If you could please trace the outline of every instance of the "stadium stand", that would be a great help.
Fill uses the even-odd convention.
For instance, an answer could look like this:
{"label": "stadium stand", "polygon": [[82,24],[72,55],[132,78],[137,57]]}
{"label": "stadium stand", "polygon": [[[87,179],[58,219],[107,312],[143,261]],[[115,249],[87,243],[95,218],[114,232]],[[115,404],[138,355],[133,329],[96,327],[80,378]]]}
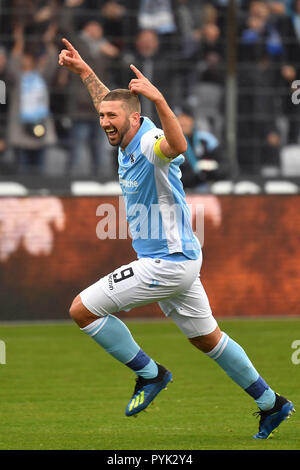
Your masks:
{"label": "stadium stand", "polygon": [[[243,0],[231,2],[226,0],[184,0],[136,1],[127,2],[120,0],[54,0],[48,1],[0,0],[0,75],[1,85],[0,124],[0,176],[1,194],[18,193],[20,184],[29,193],[72,193],[73,182],[83,181],[88,194],[103,190],[106,183],[117,181],[115,152],[109,148],[97,128],[97,118],[85,89],[76,78],[58,66],[55,59],[61,47],[61,37],[67,36],[103,78],[110,88],[126,87],[131,77],[128,65],[134,59],[166,95],[175,112],[188,105],[198,131],[210,131],[220,142],[224,159],[228,161],[227,175],[206,172],[201,192],[228,191],[228,187],[235,188],[238,181],[249,181],[238,190],[252,193],[254,183],[265,193],[268,180],[290,181],[298,187],[297,179],[300,175],[299,138],[300,107],[294,99],[295,82],[299,76],[300,25],[300,1],[283,1]],[[235,131],[233,152],[228,141],[228,116]],[[235,95],[229,102],[226,87],[233,78]],[[236,31],[235,42],[229,39],[228,24]],[[234,77],[228,66],[236,56]],[[33,123],[41,125],[42,134],[35,134]],[[203,152],[197,158],[207,158]],[[232,5],[236,10],[232,18]]]}

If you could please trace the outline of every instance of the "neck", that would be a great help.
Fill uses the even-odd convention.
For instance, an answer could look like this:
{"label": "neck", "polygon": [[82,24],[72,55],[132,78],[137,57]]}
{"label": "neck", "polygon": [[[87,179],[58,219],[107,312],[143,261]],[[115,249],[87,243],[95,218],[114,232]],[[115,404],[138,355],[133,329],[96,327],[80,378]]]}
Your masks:
{"label": "neck", "polygon": [[120,147],[123,152],[127,146],[128,146],[135,136],[139,130],[141,126],[141,119],[139,123],[137,126],[138,127],[130,128],[125,137],[124,138],[122,143]]}

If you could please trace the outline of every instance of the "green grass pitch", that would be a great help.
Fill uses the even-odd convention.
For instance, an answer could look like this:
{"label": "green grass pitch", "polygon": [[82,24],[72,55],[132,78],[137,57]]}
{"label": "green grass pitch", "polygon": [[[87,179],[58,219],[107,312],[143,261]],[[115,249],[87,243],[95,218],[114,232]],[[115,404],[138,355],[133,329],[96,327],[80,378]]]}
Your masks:
{"label": "green grass pitch", "polygon": [[[140,414],[137,419],[125,417],[125,408],[134,388],[135,376],[131,371],[105,353],[98,345],[71,323],[57,324],[0,325],[0,338],[6,344],[6,364],[0,364],[0,450],[82,450],[224,450],[300,450],[300,413],[293,414],[291,419],[282,423],[273,439],[258,441],[251,438],[258,430],[258,420],[252,415],[257,409],[254,401],[228,378],[224,372],[210,359],[190,345],[174,324],[168,321],[140,322],[126,321],[136,340],[148,354],[172,370],[175,379],[166,392],[162,391],[148,411]],[[255,366],[270,386],[293,401],[297,411],[300,401],[300,365],[292,362],[292,342],[300,339],[300,319],[273,319],[219,321],[221,328],[244,347]]]}

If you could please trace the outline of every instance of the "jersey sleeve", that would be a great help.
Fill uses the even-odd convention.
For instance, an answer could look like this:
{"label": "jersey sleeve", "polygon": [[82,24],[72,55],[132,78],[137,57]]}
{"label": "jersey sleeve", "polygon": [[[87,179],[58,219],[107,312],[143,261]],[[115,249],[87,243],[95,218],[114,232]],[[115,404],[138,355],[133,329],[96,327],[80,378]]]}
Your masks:
{"label": "jersey sleeve", "polygon": [[163,130],[157,128],[153,128],[147,132],[142,136],[141,143],[141,151],[146,157],[150,162],[156,165],[164,165],[170,163],[173,159],[173,157],[168,157],[164,155],[160,148],[160,143],[164,137]]}

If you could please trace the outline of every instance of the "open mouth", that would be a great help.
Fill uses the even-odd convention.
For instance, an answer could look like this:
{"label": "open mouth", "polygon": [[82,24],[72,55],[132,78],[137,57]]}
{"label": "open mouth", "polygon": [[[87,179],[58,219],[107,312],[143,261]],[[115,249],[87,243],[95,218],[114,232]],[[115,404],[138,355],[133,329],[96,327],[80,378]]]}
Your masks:
{"label": "open mouth", "polygon": [[118,134],[116,133],[118,133],[116,128],[109,128],[111,129],[106,129],[105,131],[108,136],[108,137],[112,137],[116,135]]}

